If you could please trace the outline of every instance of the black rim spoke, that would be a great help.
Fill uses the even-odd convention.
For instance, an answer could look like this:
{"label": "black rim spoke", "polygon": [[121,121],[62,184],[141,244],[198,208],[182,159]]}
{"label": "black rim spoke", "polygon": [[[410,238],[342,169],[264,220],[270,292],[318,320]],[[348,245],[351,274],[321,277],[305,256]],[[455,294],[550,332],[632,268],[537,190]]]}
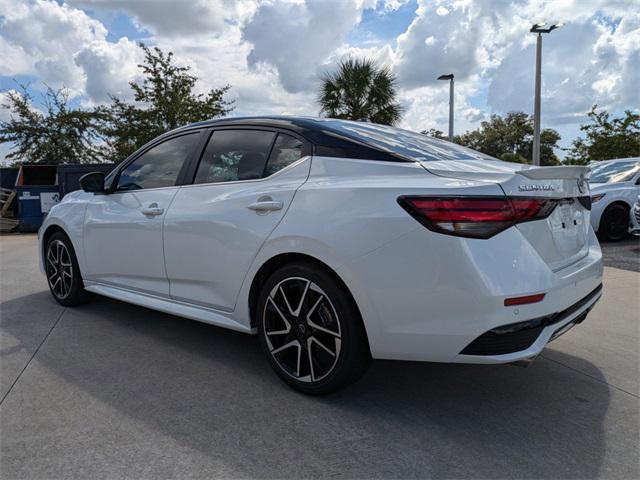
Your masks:
{"label": "black rim spoke", "polygon": [[341,331],[340,324],[336,311],[328,297],[319,286],[304,278],[292,277],[282,281],[273,288],[268,297],[263,314],[263,324],[268,347],[273,358],[284,372],[296,379],[305,382],[314,382],[322,379],[331,372],[339,358],[341,341]]}
{"label": "black rim spoke", "polygon": [[48,282],[52,291],[56,297],[62,299],[67,297],[71,290],[73,279],[73,268],[70,254],[64,243],[59,240],[55,240],[48,245],[46,260],[46,269]]}

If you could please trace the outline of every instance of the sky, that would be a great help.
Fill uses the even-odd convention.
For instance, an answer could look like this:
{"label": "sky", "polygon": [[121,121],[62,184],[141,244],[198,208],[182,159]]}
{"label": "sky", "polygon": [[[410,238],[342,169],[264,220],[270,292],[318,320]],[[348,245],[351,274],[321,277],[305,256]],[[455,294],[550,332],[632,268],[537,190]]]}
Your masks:
{"label": "sky", "polygon": [[[337,62],[348,57],[368,57],[389,68],[397,77],[399,100],[405,111],[400,126],[417,131],[433,128],[448,131],[448,83],[435,79],[442,74],[455,74],[455,129],[457,134],[477,127],[492,115],[516,110],[533,113],[535,35],[528,32],[533,22],[565,22],[565,26],[543,37],[542,128],[556,128],[562,136],[561,147],[569,147],[593,103],[618,115],[627,109],[640,111],[640,0],[361,0],[67,0],[0,0],[0,89],[5,92],[21,82],[36,95],[46,86],[68,88],[74,105],[88,108],[109,102],[109,94],[131,99],[130,82],[139,78],[141,56],[138,41],[174,52],[177,62],[190,67],[199,78],[198,89],[203,91],[230,84],[228,99],[236,101],[233,116],[271,114],[318,115],[317,92],[322,74],[333,71]],[[0,145],[0,162],[10,150],[10,144]],[[0,107],[0,119],[6,119],[10,112]]]}

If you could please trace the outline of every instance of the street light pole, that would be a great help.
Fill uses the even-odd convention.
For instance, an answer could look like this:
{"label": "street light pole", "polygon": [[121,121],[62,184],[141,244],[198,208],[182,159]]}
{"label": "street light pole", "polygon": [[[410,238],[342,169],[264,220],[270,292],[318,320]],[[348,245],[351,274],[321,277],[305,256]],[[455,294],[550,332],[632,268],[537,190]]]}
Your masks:
{"label": "street light pole", "polygon": [[448,74],[446,75],[442,75],[438,77],[438,80],[450,80],[449,109],[449,121],[448,140],[453,143],[454,119],[454,74]]}
{"label": "street light pole", "polygon": [[534,165],[539,166],[540,164],[540,128],[541,106],[541,66],[542,44],[542,37],[541,33],[537,33],[536,52],[536,60],[535,83],[534,110],[534,131],[532,160]]}
{"label": "street light pole", "polygon": [[557,23],[547,28],[542,28],[547,24],[544,22],[534,24],[529,31],[537,34],[536,45],[536,58],[535,81],[534,110],[534,133],[532,159],[534,165],[540,166],[540,139],[541,131],[540,127],[541,121],[541,67],[542,45],[542,33],[549,33],[563,25],[562,23]]}

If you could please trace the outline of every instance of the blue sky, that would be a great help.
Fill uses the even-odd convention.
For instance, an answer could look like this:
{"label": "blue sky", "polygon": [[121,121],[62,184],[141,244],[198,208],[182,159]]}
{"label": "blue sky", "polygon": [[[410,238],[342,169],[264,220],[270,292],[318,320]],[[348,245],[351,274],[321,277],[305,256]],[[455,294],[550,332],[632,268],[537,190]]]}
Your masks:
{"label": "blue sky", "polygon": [[[36,99],[44,84],[68,88],[74,105],[90,108],[109,101],[109,94],[130,98],[129,82],[139,79],[140,41],[173,51],[178,62],[191,67],[202,91],[230,83],[229,98],[236,101],[235,114],[317,114],[316,93],[320,74],[333,69],[337,61],[348,56],[367,56],[388,67],[397,75],[400,100],[406,111],[401,126],[415,130],[433,128],[447,130],[448,92],[446,83],[435,80],[439,74],[453,72],[456,76],[455,116],[457,133],[475,128],[492,114],[520,110],[531,113],[533,97],[534,36],[527,31],[534,21],[566,21],[565,27],[544,38],[542,126],[558,129],[563,138],[561,146],[569,146],[591,106],[596,103],[612,113],[640,107],[640,4],[635,0],[558,0],[554,1],[534,0],[195,0],[187,2],[163,0],[128,2],[117,0],[0,0],[0,90],[15,88],[14,79],[29,86]],[[12,146],[0,144],[0,160]],[[0,108],[0,118],[7,118],[9,112]]]}

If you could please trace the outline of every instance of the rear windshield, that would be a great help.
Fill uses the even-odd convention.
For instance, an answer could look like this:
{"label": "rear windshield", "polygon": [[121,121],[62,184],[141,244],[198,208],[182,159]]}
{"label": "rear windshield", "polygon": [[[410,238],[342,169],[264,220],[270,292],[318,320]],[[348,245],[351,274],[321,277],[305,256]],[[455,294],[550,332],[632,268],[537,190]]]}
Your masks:
{"label": "rear windshield", "polygon": [[321,119],[322,123],[326,124],[328,130],[348,138],[398,156],[415,161],[468,160],[496,160],[489,156],[462,146],[418,133],[398,128],[370,123],[331,119]]}
{"label": "rear windshield", "polygon": [[595,183],[615,183],[629,181],[640,171],[640,162],[634,160],[634,161],[623,162],[605,163],[591,167],[591,171],[590,182]]}

